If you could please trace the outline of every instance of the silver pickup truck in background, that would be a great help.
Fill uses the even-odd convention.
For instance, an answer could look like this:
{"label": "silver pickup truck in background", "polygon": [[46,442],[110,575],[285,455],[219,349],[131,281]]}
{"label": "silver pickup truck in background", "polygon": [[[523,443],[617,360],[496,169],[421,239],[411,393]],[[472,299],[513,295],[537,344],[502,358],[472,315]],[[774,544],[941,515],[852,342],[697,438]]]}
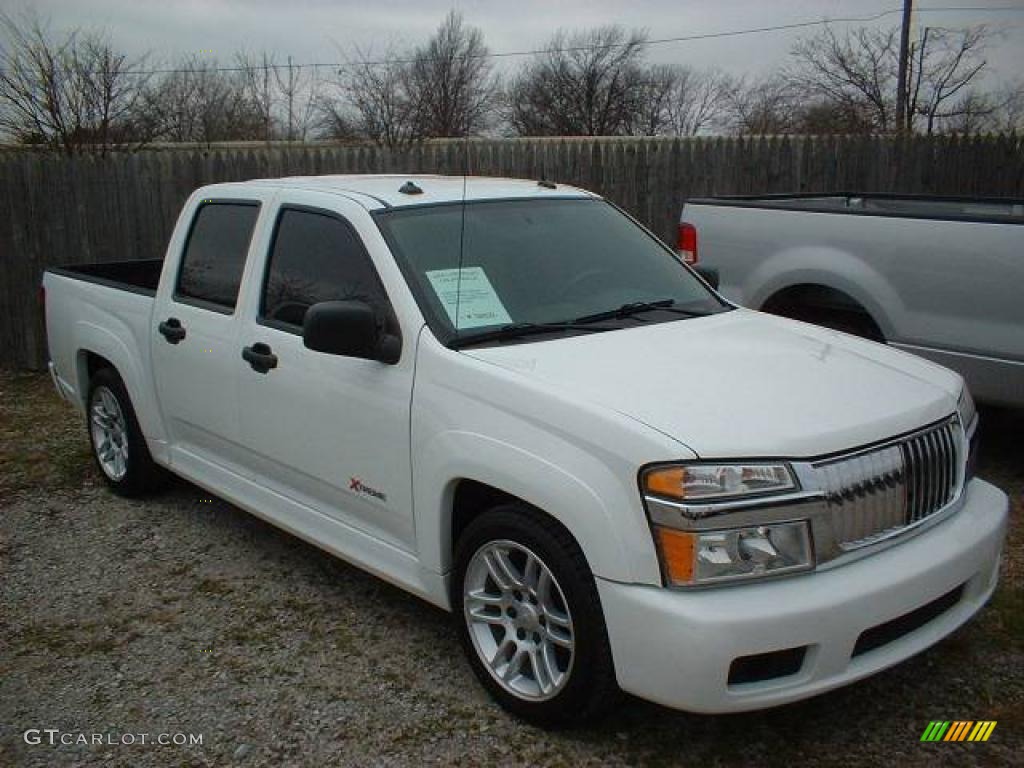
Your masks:
{"label": "silver pickup truck in background", "polygon": [[977,399],[998,405],[1024,407],[1024,200],[847,194],[704,198],[688,200],[683,209],[679,233],[679,253],[687,262],[718,273],[721,293],[736,304],[873,338],[955,369],[965,377]]}

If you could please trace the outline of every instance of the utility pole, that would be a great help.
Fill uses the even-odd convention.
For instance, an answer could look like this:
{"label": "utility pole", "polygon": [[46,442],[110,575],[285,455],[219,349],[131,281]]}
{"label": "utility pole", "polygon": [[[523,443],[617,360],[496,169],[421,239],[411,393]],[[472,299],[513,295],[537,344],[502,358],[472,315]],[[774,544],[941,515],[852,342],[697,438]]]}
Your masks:
{"label": "utility pole", "polygon": [[898,131],[902,132],[909,127],[906,117],[906,101],[909,40],[912,11],[912,0],[904,0],[903,6],[898,67],[896,106],[896,116]]}
{"label": "utility pole", "polygon": [[287,95],[288,103],[287,107],[288,113],[288,141],[294,141],[294,124],[293,117],[294,111],[295,73],[293,67],[292,57],[290,54],[287,59],[288,63],[288,90]]}

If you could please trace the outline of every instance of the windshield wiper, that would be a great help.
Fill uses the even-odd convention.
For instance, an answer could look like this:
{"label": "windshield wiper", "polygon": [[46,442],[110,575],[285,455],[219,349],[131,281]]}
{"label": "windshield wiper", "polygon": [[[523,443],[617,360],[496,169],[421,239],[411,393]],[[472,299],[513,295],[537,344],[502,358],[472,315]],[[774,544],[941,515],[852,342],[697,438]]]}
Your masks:
{"label": "windshield wiper", "polygon": [[521,322],[509,324],[493,330],[457,337],[448,342],[448,347],[452,349],[460,349],[474,344],[492,341],[513,339],[531,335],[569,330],[592,332],[618,330],[610,326],[598,326],[586,324],[580,325],[578,321],[560,322],[543,323]]}
{"label": "windshield wiper", "polygon": [[618,319],[630,317],[646,312],[657,310],[666,311],[693,317],[705,316],[712,313],[704,311],[689,310],[674,306],[676,302],[673,298],[653,301],[644,301],[627,303],[613,309],[579,317],[574,320],[575,323],[588,323],[611,319]]}

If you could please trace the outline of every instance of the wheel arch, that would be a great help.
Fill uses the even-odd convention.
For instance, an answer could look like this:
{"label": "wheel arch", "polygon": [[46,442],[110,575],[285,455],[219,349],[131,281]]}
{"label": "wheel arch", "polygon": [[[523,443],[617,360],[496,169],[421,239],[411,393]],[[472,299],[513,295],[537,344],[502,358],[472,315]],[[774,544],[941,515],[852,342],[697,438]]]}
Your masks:
{"label": "wheel arch", "polygon": [[448,438],[420,455],[435,458],[439,466],[424,468],[422,464],[415,473],[416,530],[421,564],[429,570],[447,574],[451,570],[456,539],[480,512],[507,501],[525,504],[555,521],[573,537],[594,575],[626,581],[660,581],[660,576],[649,530],[638,498],[631,503],[625,496],[625,488],[611,476],[595,479],[597,487],[589,486],[560,466],[480,435],[466,438]]}
{"label": "wheel arch", "polygon": [[100,369],[109,368],[115,371],[124,385],[130,399],[142,432],[155,458],[163,456],[161,448],[165,443],[165,431],[152,383],[152,373],[145,367],[150,363],[148,354],[143,356],[138,348],[132,349],[118,335],[95,324],[82,322],[75,329],[75,383],[83,410],[87,408],[88,392],[91,380]]}
{"label": "wheel arch", "polygon": [[782,250],[763,260],[747,277],[743,293],[750,308],[764,309],[767,303],[784,291],[801,286],[816,286],[817,290],[838,292],[857,304],[878,328],[882,338],[889,340],[900,338],[896,329],[904,325],[905,308],[902,300],[885,274],[859,255],[837,247],[805,246]]}
{"label": "wheel arch", "polygon": [[91,381],[99,371],[105,368],[109,368],[117,372],[116,366],[108,359],[102,355],[90,349],[79,349],[76,356],[76,385],[83,396],[83,402],[87,397]]}
{"label": "wheel arch", "polygon": [[569,526],[563,514],[562,519],[538,504],[495,485],[468,476],[452,479],[450,486],[450,502],[445,502],[446,512],[441,521],[442,531],[447,531],[447,535],[442,535],[441,544],[442,550],[441,554],[444,570],[450,569],[454,561],[454,554],[460,537],[473,520],[489,510],[503,504],[517,504],[525,506],[559,526],[579,547],[590,568],[594,572],[594,566],[579,538]]}
{"label": "wheel arch", "polygon": [[811,282],[803,282],[790,285],[780,289],[766,298],[760,307],[762,311],[792,318],[800,309],[835,311],[854,317],[865,326],[868,337],[874,340],[884,342],[886,338],[885,332],[870,310],[858,299],[847,292],[829,285]]}

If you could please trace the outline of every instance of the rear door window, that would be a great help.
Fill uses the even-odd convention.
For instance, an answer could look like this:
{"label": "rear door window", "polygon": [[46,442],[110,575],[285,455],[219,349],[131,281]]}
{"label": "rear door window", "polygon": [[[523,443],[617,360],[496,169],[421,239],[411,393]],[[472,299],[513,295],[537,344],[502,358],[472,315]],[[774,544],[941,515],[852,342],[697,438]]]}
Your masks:
{"label": "rear door window", "polygon": [[214,202],[203,204],[196,212],[185,247],[174,299],[224,312],[232,312],[236,305],[247,253],[259,211],[259,204],[255,202],[233,202]]}

